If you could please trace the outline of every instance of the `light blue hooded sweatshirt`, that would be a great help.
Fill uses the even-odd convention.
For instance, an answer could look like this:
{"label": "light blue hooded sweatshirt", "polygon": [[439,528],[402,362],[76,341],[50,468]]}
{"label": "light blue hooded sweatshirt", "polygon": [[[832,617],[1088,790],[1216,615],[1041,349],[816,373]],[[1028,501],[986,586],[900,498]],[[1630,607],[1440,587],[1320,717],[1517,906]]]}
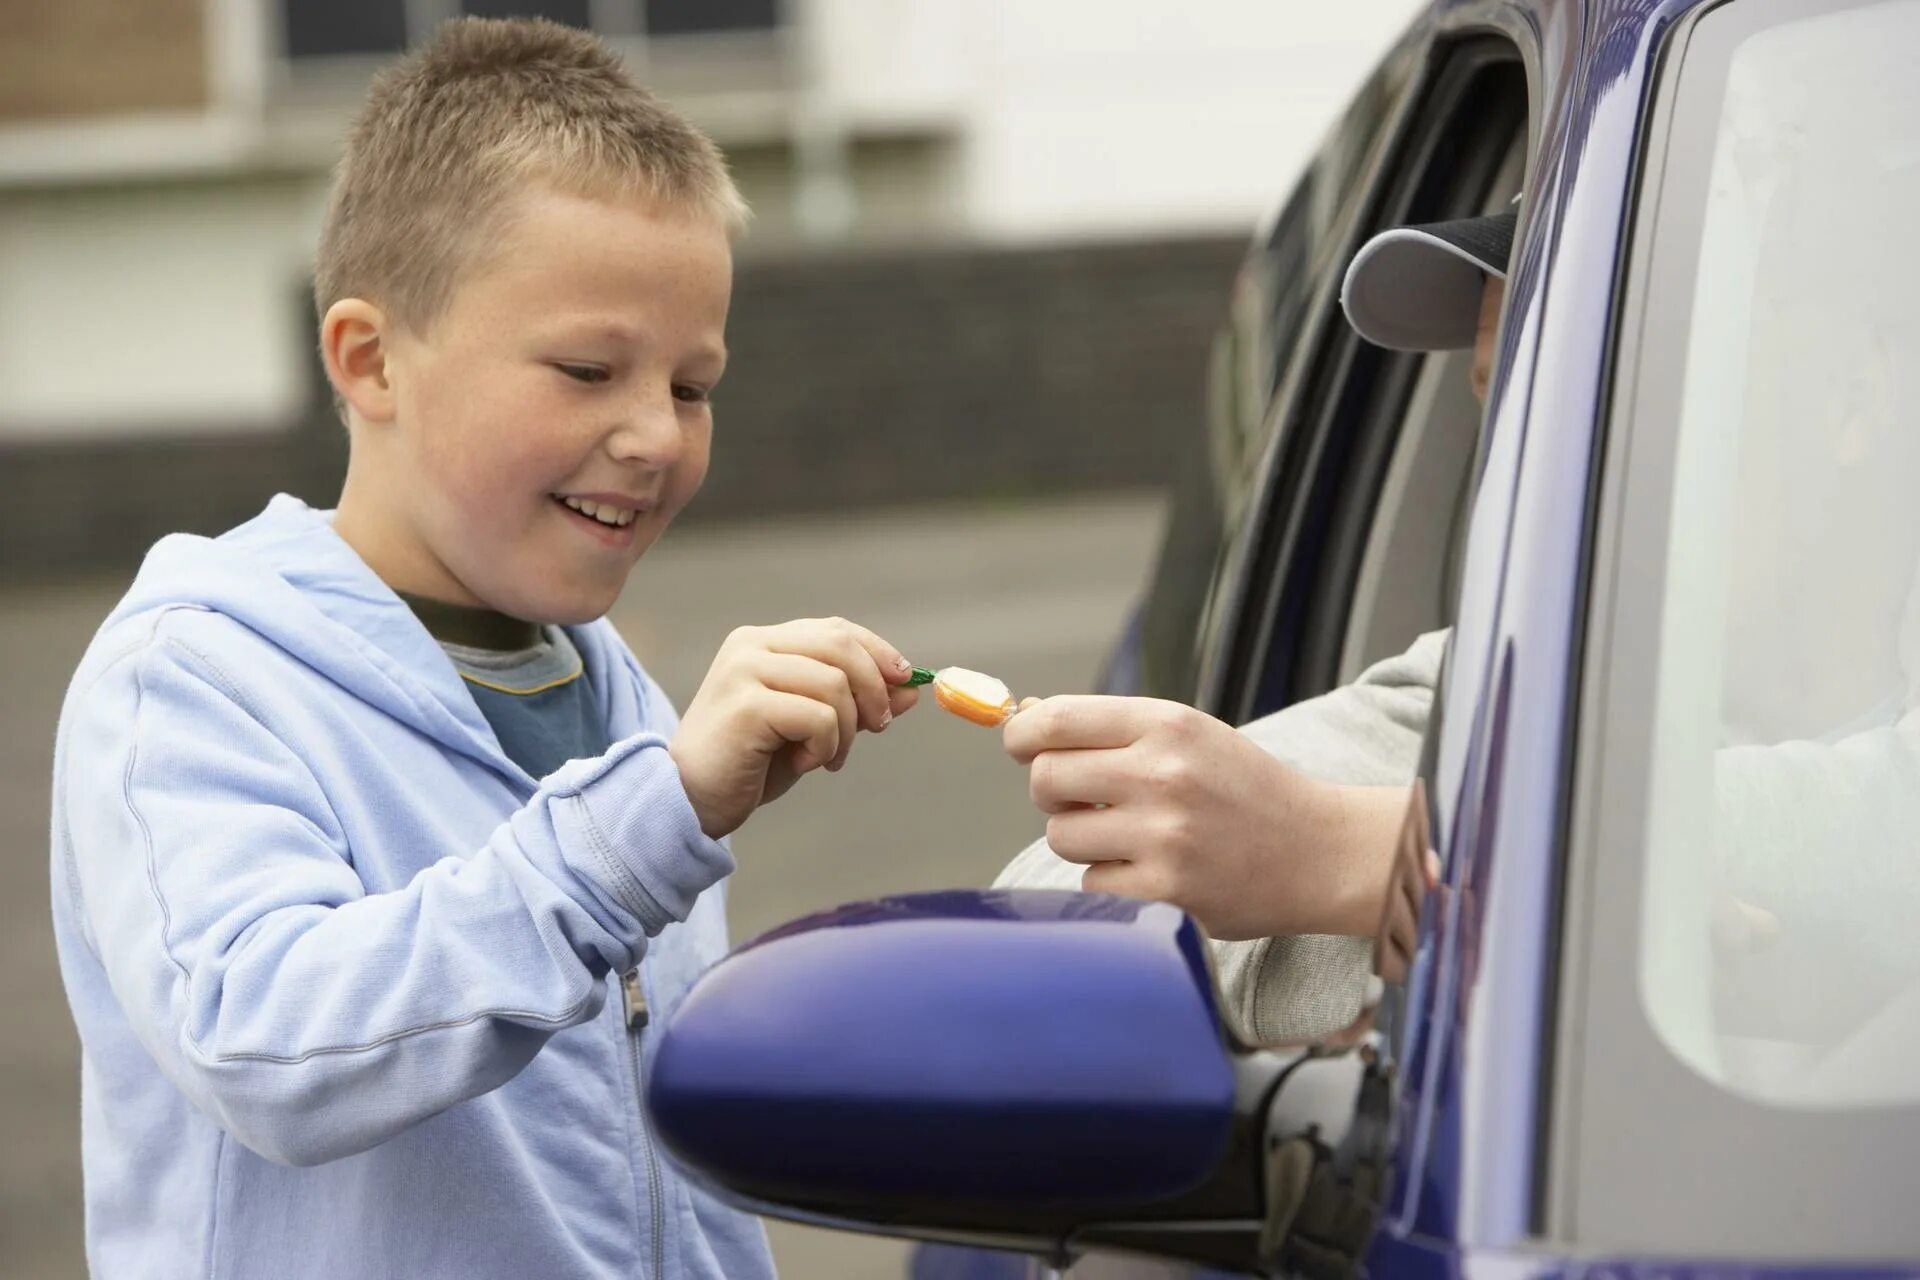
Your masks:
{"label": "light blue hooded sweatshirt", "polygon": [[688,1185],[653,1146],[639,1100],[652,1038],[628,1027],[619,978],[635,969],[655,1019],[670,1014],[697,973],[725,952],[723,884],[732,856],[700,832],[666,748],[675,713],[606,620],[570,629],[617,745],[536,781],[507,758],[437,642],[332,529],[328,514],[281,495],[259,516],[216,540],[178,535],[160,541],[84,656],[62,710],[53,776],[52,895],[60,964],[83,1047],[83,1143],[88,1261],[97,1277],[758,1277],[772,1274],[761,1226]]}

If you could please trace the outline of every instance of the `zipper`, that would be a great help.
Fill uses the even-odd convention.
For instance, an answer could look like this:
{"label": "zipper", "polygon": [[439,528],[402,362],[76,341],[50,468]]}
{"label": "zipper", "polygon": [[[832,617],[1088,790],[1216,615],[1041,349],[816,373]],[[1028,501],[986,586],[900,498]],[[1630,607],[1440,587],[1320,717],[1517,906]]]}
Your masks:
{"label": "zipper", "polygon": [[626,1027],[637,1035],[644,1031],[649,1019],[649,1011],[638,968],[621,976],[621,981]]}
{"label": "zipper", "polygon": [[652,1266],[647,1274],[650,1280],[659,1280],[664,1274],[664,1191],[661,1184],[661,1171],[645,1108],[642,1078],[641,1038],[649,1021],[649,1011],[638,968],[622,975],[621,982],[629,1053],[640,1137],[645,1152],[651,1219]]}

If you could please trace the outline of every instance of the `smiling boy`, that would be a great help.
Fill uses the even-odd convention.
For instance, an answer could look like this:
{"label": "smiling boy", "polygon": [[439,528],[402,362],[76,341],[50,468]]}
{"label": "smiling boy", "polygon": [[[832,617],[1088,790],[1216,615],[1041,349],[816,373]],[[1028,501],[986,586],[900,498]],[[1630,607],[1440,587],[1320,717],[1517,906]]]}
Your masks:
{"label": "smiling boy", "polygon": [[724,837],[808,771],[842,766],[859,730],[877,731],[914,703],[907,662],[885,640],[838,618],[740,630],[726,640],[682,722],[604,618],[635,564],[703,482],[730,288],[730,240],[745,212],[713,144],[638,87],[592,37],[547,23],[459,21],[377,80],[348,140],[320,241],[316,275],[322,356],[351,437],[349,472],[335,513],[283,498],[219,539],[174,536],[159,543],[83,658],[62,712],[54,775],[53,908],[63,976],[82,1042],[88,1262],[101,1276],[728,1276],[771,1273],[760,1227],[681,1180],[653,1147],[639,1100],[652,1043],[644,1031],[726,947],[722,879],[734,865]]}

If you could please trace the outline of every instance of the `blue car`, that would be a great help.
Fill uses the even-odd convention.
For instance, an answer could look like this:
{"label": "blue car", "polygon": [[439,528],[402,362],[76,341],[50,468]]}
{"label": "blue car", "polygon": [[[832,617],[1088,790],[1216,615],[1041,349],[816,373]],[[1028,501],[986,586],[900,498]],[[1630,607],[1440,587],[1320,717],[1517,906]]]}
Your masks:
{"label": "blue car", "polygon": [[[1428,631],[1451,628],[1420,767],[1443,883],[1423,897],[1412,969],[1390,967],[1370,1025],[1324,1044],[1254,1045],[1227,1017],[1200,929],[1174,907],[1070,893],[960,891],[853,905],[776,930],[716,966],[667,1020],[647,1101],[665,1145],[709,1183],[765,1214],[922,1240],[921,1275],[1186,1274],[1562,1277],[1920,1274],[1920,770],[1920,75],[1920,0],[1479,0],[1435,5],[1386,56],[1246,260],[1213,355],[1206,409],[1146,600],[1108,671],[1117,688],[1185,700],[1239,724],[1333,689]],[[1379,229],[1504,210],[1524,192],[1485,411],[1465,353],[1411,354],[1366,345],[1341,318],[1338,286],[1354,251]]]}

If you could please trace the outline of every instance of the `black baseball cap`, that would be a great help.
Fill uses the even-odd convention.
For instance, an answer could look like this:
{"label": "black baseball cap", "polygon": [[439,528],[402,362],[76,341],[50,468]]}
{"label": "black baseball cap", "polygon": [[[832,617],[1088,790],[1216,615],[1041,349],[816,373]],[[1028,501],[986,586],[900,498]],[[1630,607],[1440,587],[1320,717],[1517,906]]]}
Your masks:
{"label": "black baseball cap", "polygon": [[1340,300],[1350,322],[1361,336],[1380,346],[1399,350],[1430,351],[1470,348],[1474,344],[1485,277],[1505,279],[1517,225],[1518,209],[1497,214],[1387,229],[1368,240],[1357,253],[1344,278]]}

